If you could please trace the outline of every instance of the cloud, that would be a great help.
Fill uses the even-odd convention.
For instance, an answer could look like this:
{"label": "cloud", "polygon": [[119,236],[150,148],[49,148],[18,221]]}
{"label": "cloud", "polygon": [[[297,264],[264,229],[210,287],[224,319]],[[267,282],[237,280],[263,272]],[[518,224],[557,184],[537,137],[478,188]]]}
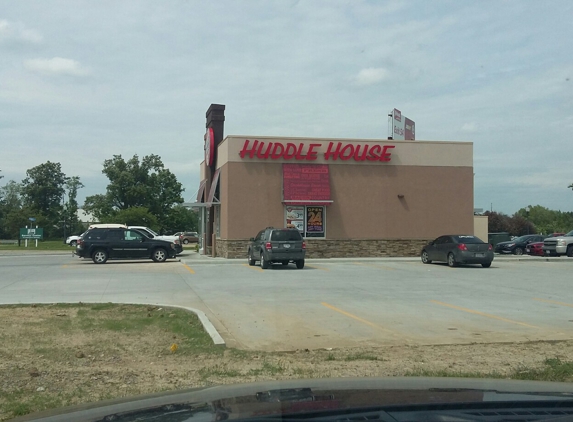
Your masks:
{"label": "cloud", "polygon": [[51,59],[33,59],[25,61],[24,65],[29,70],[41,73],[50,74],[61,74],[79,76],[87,75],[89,71],[80,65],[80,63],[74,60],[59,57],[55,57]]}
{"label": "cloud", "polygon": [[474,132],[476,131],[478,127],[476,123],[474,122],[470,122],[468,123],[464,123],[461,128],[461,131],[468,132]]}
{"label": "cloud", "polygon": [[386,69],[382,68],[365,68],[360,71],[356,77],[357,84],[363,86],[368,85],[372,85],[382,81],[389,77],[389,73]]}
{"label": "cloud", "polygon": [[34,30],[26,28],[22,23],[12,23],[6,20],[0,20],[0,43],[23,43],[38,44],[42,42],[43,38],[41,34]]}

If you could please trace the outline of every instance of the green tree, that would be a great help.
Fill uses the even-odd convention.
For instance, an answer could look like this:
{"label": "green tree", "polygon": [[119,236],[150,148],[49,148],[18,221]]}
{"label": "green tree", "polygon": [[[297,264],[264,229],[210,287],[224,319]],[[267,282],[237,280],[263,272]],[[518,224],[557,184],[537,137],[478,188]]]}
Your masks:
{"label": "green tree", "polygon": [[162,229],[164,232],[173,233],[180,231],[198,231],[198,213],[181,205],[177,205],[168,210],[167,223]]}
{"label": "green tree", "polygon": [[130,208],[118,211],[110,221],[104,221],[107,222],[118,222],[123,223],[130,226],[144,226],[149,227],[155,230],[159,229],[157,219],[154,215],[150,213],[148,209],[144,207],[130,207]]}
{"label": "green tree", "polygon": [[101,221],[117,218],[117,212],[135,207],[144,207],[156,218],[159,229],[163,229],[168,223],[169,212],[173,206],[183,202],[182,194],[184,190],[174,174],[164,167],[160,157],[154,154],[143,157],[141,162],[136,154],[126,162],[121,155],[115,155],[110,159],[104,161],[102,173],[108,177],[109,183],[106,189],[106,193],[87,197],[83,208],[90,212]]}
{"label": "green tree", "polygon": [[49,219],[53,225],[57,225],[62,209],[62,199],[65,191],[66,175],[62,172],[60,163],[53,163],[47,160],[47,162],[27,170],[26,173],[27,177],[22,182],[22,193],[25,205],[36,211],[41,213]]}
{"label": "green tree", "polygon": [[81,231],[80,224],[77,215],[78,207],[77,198],[78,190],[84,187],[83,183],[81,183],[79,176],[73,176],[66,179],[65,187],[67,191],[68,200],[65,206],[63,220],[65,221],[69,231],[69,233],[73,233]]}
{"label": "green tree", "polygon": [[[18,235],[18,230],[14,231],[11,221],[21,212],[22,206],[22,202],[21,193],[22,187],[21,183],[18,183],[11,179],[6,185],[0,188],[0,238],[16,238]],[[25,218],[24,224],[28,223],[27,216]],[[23,225],[16,228],[23,227],[25,226]]]}

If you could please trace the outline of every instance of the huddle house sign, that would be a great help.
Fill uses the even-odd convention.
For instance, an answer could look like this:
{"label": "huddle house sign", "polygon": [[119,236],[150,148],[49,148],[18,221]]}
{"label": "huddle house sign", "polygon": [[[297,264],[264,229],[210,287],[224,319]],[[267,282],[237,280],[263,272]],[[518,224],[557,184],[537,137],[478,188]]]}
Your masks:
{"label": "huddle house sign", "polygon": [[[359,162],[362,161],[372,161],[389,162],[392,158],[392,150],[396,145],[384,145],[368,143],[335,142],[331,141],[327,143],[313,143],[307,144],[300,142],[299,144],[290,142],[286,143],[270,142],[255,140],[245,140],[242,148],[239,154],[242,159],[246,157],[252,158],[276,160],[313,161],[318,160],[319,154],[323,155],[324,160],[329,161],[334,161],[339,160],[346,161],[351,160]],[[326,145],[326,151],[324,151],[324,145]]]}

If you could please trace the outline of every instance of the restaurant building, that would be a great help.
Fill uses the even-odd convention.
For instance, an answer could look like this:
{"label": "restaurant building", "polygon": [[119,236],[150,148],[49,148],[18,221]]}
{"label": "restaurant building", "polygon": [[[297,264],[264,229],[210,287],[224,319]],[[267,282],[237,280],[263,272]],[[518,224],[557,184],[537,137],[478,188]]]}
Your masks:
{"label": "restaurant building", "polygon": [[195,206],[200,212],[201,249],[203,253],[226,258],[245,258],[249,240],[266,227],[296,227],[306,239],[308,258],[408,256],[418,255],[424,244],[442,234],[474,233],[473,196],[473,143],[467,142],[374,140],[368,139],[301,138],[258,136],[223,136],[224,105],[212,105],[207,112],[207,133],[205,137],[205,160],[201,165],[201,182]]}

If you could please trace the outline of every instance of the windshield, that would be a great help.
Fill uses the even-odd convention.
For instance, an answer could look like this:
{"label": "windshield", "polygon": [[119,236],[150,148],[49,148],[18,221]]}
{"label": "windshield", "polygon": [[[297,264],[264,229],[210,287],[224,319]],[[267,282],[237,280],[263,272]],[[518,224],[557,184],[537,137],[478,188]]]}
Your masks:
{"label": "windshield", "polygon": [[[329,392],[332,380],[366,379],[413,380],[420,388],[408,400],[431,403],[436,392],[423,393],[437,378],[563,382],[573,384],[573,290],[570,286],[573,245],[569,237],[543,241],[546,233],[573,233],[573,1],[394,0],[154,1],[0,0],[0,422],[41,411],[182,390],[213,387],[204,396],[250,387],[246,403],[226,397],[211,404],[215,420],[236,419],[244,403],[261,405],[252,416],[281,418],[280,412],[324,412],[382,397],[370,392]],[[468,401],[484,394],[464,390]]]}

